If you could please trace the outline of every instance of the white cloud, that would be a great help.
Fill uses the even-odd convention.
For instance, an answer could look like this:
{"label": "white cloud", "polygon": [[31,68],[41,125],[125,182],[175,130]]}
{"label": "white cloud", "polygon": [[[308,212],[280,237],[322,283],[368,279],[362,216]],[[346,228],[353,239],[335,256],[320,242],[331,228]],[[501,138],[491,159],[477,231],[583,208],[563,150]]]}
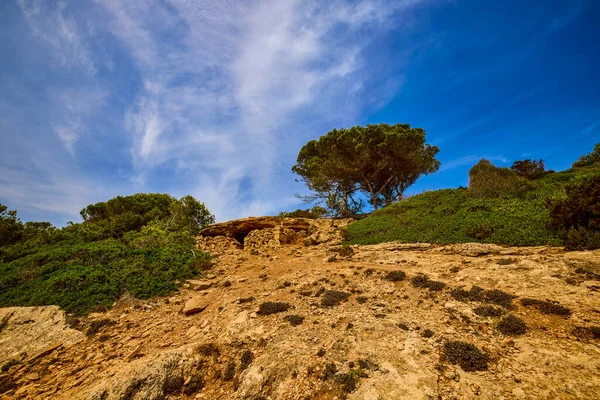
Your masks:
{"label": "white cloud", "polygon": [[[315,0],[220,1],[170,0],[98,0],[85,6],[65,1],[18,0],[32,35],[47,46],[53,60],[66,69],[88,76],[85,82],[71,82],[64,88],[50,90],[53,103],[46,107],[51,135],[72,156],[69,163],[56,156],[55,164],[77,169],[83,160],[82,150],[93,138],[97,145],[114,141],[131,148],[110,149],[108,154],[90,154],[97,158],[116,158],[121,153],[130,155],[130,160],[115,160],[127,175],[124,179],[132,190],[168,190],[177,195],[189,192],[206,203],[220,220],[255,214],[267,214],[296,204],[290,167],[301,144],[336,126],[355,123],[366,101],[361,95],[369,69],[362,53],[375,33],[405,22],[397,13],[420,2],[371,0],[354,3],[338,0],[326,3]],[[98,196],[94,201],[104,200],[112,189],[90,190],[90,180],[83,175],[54,172],[59,178],[46,186],[39,184],[39,192],[56,201],[60,198],[48,192],[54,183],[81,193],[70,196],[75,203]],[[98,138],[98,122],[106,125],[109,106],[113,132],[104,138]],[[17,179],[6,184],[15,199],[24,200],[24,192],[17,190]],[[99,71],[130,82],[126,95],[121,81],[111,82]],[[34,168],[25,177],[33,185]],[[170,185],[155,183],[157,177]],[[75,177],[86,183],[76,186]]]}
{"label": "white cloud", "polygon": [[22,10],[26,20],[34,33],[38,38],[54,48],[54,54],[59,62],[65,66],[74,67],[80,67],[91,75],[97,74],[97,69],[92,59],[86,38],[87,33],[82,33],[76,21],[66,15],[67,2],[63,1],[54,2],[50,2],[42,0],[18,0],[18,4]]}

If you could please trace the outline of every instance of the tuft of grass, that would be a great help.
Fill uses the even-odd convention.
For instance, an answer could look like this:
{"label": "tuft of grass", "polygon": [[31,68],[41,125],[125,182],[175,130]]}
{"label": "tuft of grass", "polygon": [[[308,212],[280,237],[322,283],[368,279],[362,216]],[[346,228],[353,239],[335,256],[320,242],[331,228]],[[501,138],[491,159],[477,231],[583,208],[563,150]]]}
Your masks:
{"label": "tuft of grass", "polygon": [[264,302],[259,306],[258,315],[269,315],[273,314],[287,311],[291,306],[289,303],[283,302]]}
{"label": "tuft of grass", "polygon": [[537,308],[542,314],[558,315],[567,317],[571,315],[571,310],[568,308],[559,304],[547,301],[540,300],[529,298],[524,298],[520,300],[522,305],[526,307],[533,306]]}
{"label": "tuft of grass", "polygon": [[384,278],[385,279],[393,282],[402,281],[406,279],[406,275],[403,271],[397,270],[395,271],[391,271],[386,274]]}
{"label": "tuft of grass", "polygon": [[506,335],[515,336],[521,335],[526,333],[527,329],[526,324],[519,318],[513,315],[509,315],[505,317],[498,323],[497,328],[501,333]]}
{"label": "tuft of grass", "polygon": [[450,341],[443,344],[442,351],[443,358],[453,364],[458,364],[465,372],[479,371],[483,371],[488,369],[489,356],[481,351],[479,348],[470,343],[462,341]]}
{"label": "tuft of grass", "polygon": [[321,300],[321,305],[325,307],[331,307],[339,305],[342,302],[346,300],[350,297],[350,293],[342,291],[330,290],[326,290]]}
{"label": "tuft of grass", "polygon": [[496,307],[492,306],[480,306],[473,309],[474,313],[480,316],[485,317],[498,317],[504,315],[505,311],[501,308]]}

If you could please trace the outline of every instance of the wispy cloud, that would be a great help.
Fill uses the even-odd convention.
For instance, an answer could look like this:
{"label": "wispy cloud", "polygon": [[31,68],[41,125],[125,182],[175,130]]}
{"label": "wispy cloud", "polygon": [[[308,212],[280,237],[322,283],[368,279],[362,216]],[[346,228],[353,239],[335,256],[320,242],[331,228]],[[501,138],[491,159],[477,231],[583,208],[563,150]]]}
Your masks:
{"label": "wispy cloud", "polygon": [[[363,51],[379,33],[409,22],[411,9],[426,0],[399,0],[391,2],[380,0],[319,2],[315,0],[222,1],[162,0],[135,1],[100,0],[84,5],[68,1],[17,0],[28,31],[51,60],[50,70],[61,74],[62,84],[43,88],[45,94],[38,104],[46,115],[29,122],[33,150],[45,151],[62,149],[70,158],[56,155],[52,172],[41,176],[34,166],[11,174],[11,180],[3,182],[3,196],[28,208],[54,201],[63,204],[53,211],[67,213],[66,206],[78,209],[86,205],[85,201],[102,201],[119,187],[132,191],[168,191],[175,195],[190,193],[203,200],[220,220],[255,214],[266,214],[297,204],[290,167],[301,144],[336,126],[355,123],[367,101],[380,100],[363,83],[372,76]],[[26,182],[50,202],[41,202],[38,196],[27,197],[18,181]],[[389,86],[397,88],[402,79],[396,74]],[[61,202],[58,187],[69,188],[62,196],[69,199]],[[96,169],[91,173],[85,166],[92,161]],[[22,107],[17,119],[26,117]],[[96,180],[101,190],[92,189]],[[113,176],[103,176],[106,169]],[[13,120],[14,130],[20,124]]]}
{"label": "wispy cloud", "polygon": [[582,134],[586,134],[590,133],[596,129],[598,125],[595,123],[594,123],[584,128],[581,132]]}

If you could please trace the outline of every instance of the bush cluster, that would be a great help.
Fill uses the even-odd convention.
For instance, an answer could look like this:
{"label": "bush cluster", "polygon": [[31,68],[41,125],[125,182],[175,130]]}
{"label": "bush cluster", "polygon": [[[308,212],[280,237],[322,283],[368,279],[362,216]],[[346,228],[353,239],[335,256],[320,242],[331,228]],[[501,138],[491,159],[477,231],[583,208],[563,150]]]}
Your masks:
{"label": "bush cluster", "polygon": [[561,234],[565,243],[565,247],[569,250],[579,250],[600,248],[600,176],[596,176],[585,180],[577,184],[570,185],[566,187],[565,197],[550,203],[550,226]]}
{"label": "bush cluster", "polygon": [[190,196],[177,200],[168,195],[154,194],[138,194],[133,196],[119,197],[83,208],[81,214],[85,221],[58,229],[46,222],[22,223],[16,216],[16,212],[7,211],[5,206],[0,205],[0,234],[17,239],[8,241],[0,241],[0,306],[22,306],[59,305],[66,311],[81,315],[97,309],[108,308],[121,294],[128,293],[141,299],[168,294],[176,290],[178,283],[198,275],[211,266],[210,256],[195,249],[194,233],[214,219],[202,204]]}
{"label": "bush cluster", "polygon": [[529,191],[535,188],[535,184],[508,168],[503,168],[497,167],[487,160],[482,159],[479,163],[472,167],[469,173],[469,190],[473,196],[481,198],[516,197],[523,197]]}

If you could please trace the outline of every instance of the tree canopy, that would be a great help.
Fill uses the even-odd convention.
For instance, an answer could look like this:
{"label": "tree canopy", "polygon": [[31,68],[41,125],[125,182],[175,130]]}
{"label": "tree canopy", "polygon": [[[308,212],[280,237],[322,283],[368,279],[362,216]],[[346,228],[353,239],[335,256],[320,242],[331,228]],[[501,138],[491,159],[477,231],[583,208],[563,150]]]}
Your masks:
{"label": "tree canopy", "polygon": [[365,194],[374,209],[401,200],[406,189],[416,182],[419,177],[438,171],[440,163],[435,157],[440,149],[425,143],[426,132],[420,128],[411,128],[409,124],[379,125],[356,126],[349,129],[334,129],[318,139],[306,143],[300,151],[296,163],[292,169],[314,194],[305,198],[309,200],[320,200],[337,214],[345,215],[359,212],[365,206],[358,195]]}

